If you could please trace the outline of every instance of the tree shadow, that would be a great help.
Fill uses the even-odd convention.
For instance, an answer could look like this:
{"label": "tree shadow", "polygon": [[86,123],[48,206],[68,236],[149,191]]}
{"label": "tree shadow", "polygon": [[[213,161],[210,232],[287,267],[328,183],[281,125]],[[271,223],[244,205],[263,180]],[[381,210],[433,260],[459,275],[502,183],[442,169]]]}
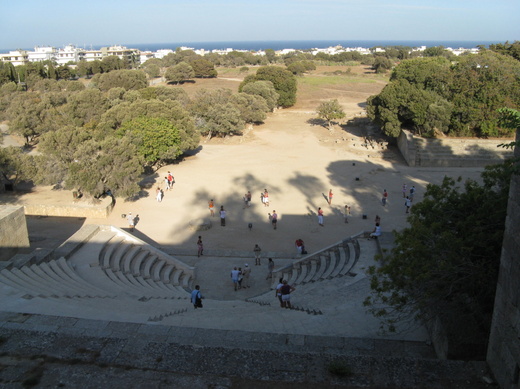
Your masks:
{"label": "tree shadow", "polygon": [[326,120],[318,118],[311,118],[306,121],[306,122],[311,125],[314,126],[321,126],[327,128],[328,128],[328,124]]}

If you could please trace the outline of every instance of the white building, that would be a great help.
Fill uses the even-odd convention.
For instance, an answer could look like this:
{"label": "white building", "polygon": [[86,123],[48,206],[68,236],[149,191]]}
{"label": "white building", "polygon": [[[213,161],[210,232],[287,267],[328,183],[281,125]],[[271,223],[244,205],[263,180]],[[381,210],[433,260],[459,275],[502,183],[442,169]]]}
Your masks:
{"label": "white building", "polygon": [[29,62],[56,61],[57,49],[49,46],[36,46],[32,52],[28,52],[28,56]]}
{"label": "white building", "polygon": [[7,54],[0,54],[0,61],[5,62],[11,62],[13,66],[18,66],[27,64],[29,61],[28,52],[24,50],[14,50],[16,51],[11,51]]}
{"label": "white building", "polygon": [[70,62],[78,62],[84,59],[85,55],[85,50],[78,48],[73,45],[68,45],[63,48],[58,50],[56,57],[56,61],[58,65],[64,65]]}

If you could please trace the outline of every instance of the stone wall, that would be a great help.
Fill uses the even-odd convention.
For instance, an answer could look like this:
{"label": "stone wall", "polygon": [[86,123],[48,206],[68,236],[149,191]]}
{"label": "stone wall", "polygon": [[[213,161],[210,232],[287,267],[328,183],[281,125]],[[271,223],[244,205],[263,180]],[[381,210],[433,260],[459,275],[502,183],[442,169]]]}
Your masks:
{"label": "stone wall", "polygon": [[397,139],[397,144],[400,151],[409,166],[432,167],[483,167],[488,165],[502,162],[506,158],[512,156],[512,151],[498,146],[503,143],[508,143],[512,139],[488,139],[466,138],[423,138],[415,136],[410,132],[406,130],[402,130]]}
{"label": "stone wall", "polygon": [[[513,177],[511,183],[501,261],[496,294],[494,311],[487,356],[487,360],[499,384],[502,389],[520,388],[520,260],[520,174]],[[515,156],[520,158],[520,147],[516,147]],[[517,133],[517,140],[520,141],[520,129]]]}
{"label": "stone wall", "polygon": [[23,207],[19,206],[10,206],[4,205],[0,207],[0,261],[6,261],[18,252],[21,248],[27,248],[30,246],[26,221]]}
{"label": "stone wall", "polygon": [[107,218],[109,215],[114,205],[110,197],[105,198],[100,200],[100,204],[86,204],[88,203],[77,204],[24,204],[25,214],[28,215],[43,216],[66,217],[97,218]]}

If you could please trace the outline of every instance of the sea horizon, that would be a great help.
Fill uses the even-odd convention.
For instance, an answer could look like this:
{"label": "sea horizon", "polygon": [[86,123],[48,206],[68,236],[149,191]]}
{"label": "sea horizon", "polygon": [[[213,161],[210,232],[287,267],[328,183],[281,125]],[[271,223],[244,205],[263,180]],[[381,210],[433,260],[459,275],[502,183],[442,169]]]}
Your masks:
{"label": "sea horizon", "polygon": [[[275,41],[271,40],[267,41],[208,41],[194,42],[187,41],[164,43],[115,43],[99,45],[89,44],[73,44],[77,47],[88,49],[98,50],[102,47],[107,47],[117,45],[125,46],[129,48],[155,52],[162,49],[170,49],[174,50],[179,47],[189,47],[196,50],[203,49],[208,51],[213,50],[224,50],[229,48],[237,50],[259,51],[268,49],[279,50],[285,49],[306,50],[317,48],[325,48],[337,46],[341,46],[347,48],[355,48],[359,47],[366,48],[380,47],[403,46],[413,48],[424,46],[429,47],[435,47],[440,46],[454,48],[452,49],[463,48],[468,49],[475,48],[480,45],[487,47],[491,44],[503,43],[505,42],[486,41],[470,40],[472,41],[458,40],[339,40],[283,40]],[[47,46],[44,44],[40,44],[30,48],[4,49],[0,49],[2,53],[20,49],[30,51],[39,46]],[[52,46],[55,47],[65,47],[66,43],[61,46]]]}

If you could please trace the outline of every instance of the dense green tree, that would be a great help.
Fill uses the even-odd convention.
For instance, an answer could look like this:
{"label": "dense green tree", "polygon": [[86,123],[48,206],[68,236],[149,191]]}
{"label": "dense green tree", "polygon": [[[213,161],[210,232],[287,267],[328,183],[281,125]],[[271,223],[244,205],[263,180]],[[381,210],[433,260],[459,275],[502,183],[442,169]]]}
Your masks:
{"label": "dense green tree", "polygon": [[266,49],[265,51],[264,49],[265,55],[266,57],[269,62],[270,63],[272,64],[276,62],[276,54],[274,50],[272,49]]}
{"label": "dense green tree", "polygon": [[4,148],[0,147],[0,173],[4,180],[10,183],[15,187],[19,182],[31,179],[34,167],[30,162],[30,157],[27,155],[18,147],[9,146]]}
{"label": "dense green tree", "polygon": [[239,93],[237,94],[233,94],[230,99],[230,102],[235,105],[240,112],[240,116],[243,121],[247,123],[260,123],[264,121],[267,117],[266,113],[270,111],[265,100],[261,96],[244,93]]}
{"label": "dense green tree", "polygon": [[17,73],[15,68],[12,64],[11,62],[1,62],[0,60],[0,86],[4,84],[9,82],[13,82],[17,81]]}
{"label": "dense green tree", "polygon": [[232,135],[241,134],[245,124],[241,116],[241,112],[235,105],[230,102],[211,106],[206,115],[197,117],[196,123],[201,134],[207,135],[208,139],[214,136],[223,137],[227,135]]}
{"label": "dense green tree", "polygon": [[213,63],[203,58],[192,59],[189,63],[193,70],[195,78],[215,78],[218,74]]}
{"label": "dense green tree", "polygon": [[139,153],[143,158],[147,165],[154,167],[160,167],[168,161],[173,161],[185,151],[179,147],[181,143],[179,132],[172,122],[164,118],[150,117],[140,117],[126,122],[116,131],[120,135],[129,138],[132,144],[136,145]]}
{"label": "dense green tree", "polygon": [[506,55],[510,56],[519,61],[520,61],[520,41],[516,41],[512,43],[509,43],[508,41],[503,44],[495,44],[489,45],[489,50],[496,52],[500,54]]}
{"label": "dense green tree", "polygon": [[289,71],[293,74],[297,76],[301,76],[302,75],[306,72],[306,68],[304,64],[302,62],[298,61],[297,62],[293,62],[288,65],[287,66],[287,70]]}
{"label": "dense green tree", "polygon": [[136,90],[141,89],[147,86],[147,82],[145,73],[139,70],[115,70],[108,73],[96,74],[92,79],[92,84],[103,91],[107,91],[112,88],[117,87],[122,87],[126,90]]}
{"label": "dense green tree", "polygon": [[339,103],[337,99],[328,101],[322,102],[318,107],[316,112],[321,119],[325,120],[328,124],[329,130],[332,130],[333,122],[340,119],[343,119],[346,115],[344,111]]}
{"label": "dense green tree", "polygon": [[380,125],[388,136],[397,136],[402,126],[421,135],[434,136],[435,130],[459,136],[502,136],[511,134],[510,130],[500,128],[498,124],[498,108],[505,107],[515,108],[520,106],[520,80],[517,76],[520,72],[520,62],[508,57],[488,51],[482,53],[462,56],[453,64],[444,58],[439,57],[410,59],[404,61],[394,69],[389,83],[379,95],[370,97],[367,102],[367,112],[370,118]]}
{"label": "dense green tree", "polygon": [[[488,167],[482,175],[482,184],[468,179],[461,189],[455,180],[446,177],[441,185],[428,184],[423,201],[413,205],[408,221],[411,226],[400,232],[395,232],[395,247],[385,255],[379,267],[374,266],[370,268],[372,296],[365,301],[371,312],[381,318],[383,328],[393,331],[396,322],[411,316],[430,323],[435,317],[440,319],[454,348],[452,353],[464,352],[464,348],[456,348],[461,345],[474,345],[488,339],[501,252],[512,164],[506,164]],[[467,357],[470,355],[450,355],[454,357]],[[475,350],[466,348],[471,353]],[[485,358],[485,344],[483,350]]]}
{"label": "dense green tree", "polygon": [[241,92],[253,95],[257,95],[262,97],[265,99],[268,109],[272,112],[277,105],[277,103],[279,96],[274,87],[271,81],[257,81],[245,84],[241,89]]}
{"label": "dense green tree", "polygon": [[80,144],[76,150],[73,162],[69,165],[65,185],[67,189],[79,188],[82,192],[93,196],[97,196],[110,189],[115,196],[128,197],[136,195],[140,190],[138,183],[141,179],[144,162],[138,151],[137,146],[132,143],[133,139],[125,137],[121,138],[110,136],[101,140],[91,139]]}
{"label": "dense green tree", "polygon": [[92,62],[84,61],[86,60],[82,60],[77,63],[76,70],[79,77],[83,77],[90,78],[94,73],[92,67]]}
{"label": "dense green tree", "polygon": [[393,65],[391,60],[385,56],[377,56],[372,67],[376,74],[377,73],[385,73],[391,69]]}
{"label": "dense green tree", "polygon": [[295,76],[289,71],[278,66],[265,66],[259,68],[254,76],[247,76],[239,86],[239,90],[240,92],[244,86],[251,82],[260,81],[271,81],[276,91],[279,95],[277,103],[280,106],[285,107],[289,107],[295,104],[296,100],[297,84]]}
{"label": "dense green tree", "polygon": [[74,125],[80,127],[91,121],[99,122],[102,116],[109,107],[109,102],[104,93],[96,89],[86,89],[73,94],[69,97],[66,105],[62,111],[67,115],[67,119]]}
{"label": "dense green tree", "polygon": [[184,62],[180,62],[180,63],[174,66],[167,68],[165,74],[165,78],[168,82],[175,83],[181,83],[185,81],[189,80],[193,78],[195,74],[192,67],[188,63]]}
{"label": "dense green tree", "polygon": [[107,73],[116,70],[121,70],[126,68],[123,60],[117,56],[113,55],[109,56],[105,56],[101,61],[101,72],[103,73]]}
{"label": "dense green tree", "polygon": [[168,99],[163,101],[157,100],[150,100],[138,99],[132,102],[124,102],[117,105],[105,112],[102,117],[99,126],[105,134],[111,134],[126,122],[141,117],[168,119],[178,130],[180,139],[179,147],[183,152],[194,149],[198,146],[200,136],[195,127],[194,120],[188,111],[184,108],[180,102]]}

